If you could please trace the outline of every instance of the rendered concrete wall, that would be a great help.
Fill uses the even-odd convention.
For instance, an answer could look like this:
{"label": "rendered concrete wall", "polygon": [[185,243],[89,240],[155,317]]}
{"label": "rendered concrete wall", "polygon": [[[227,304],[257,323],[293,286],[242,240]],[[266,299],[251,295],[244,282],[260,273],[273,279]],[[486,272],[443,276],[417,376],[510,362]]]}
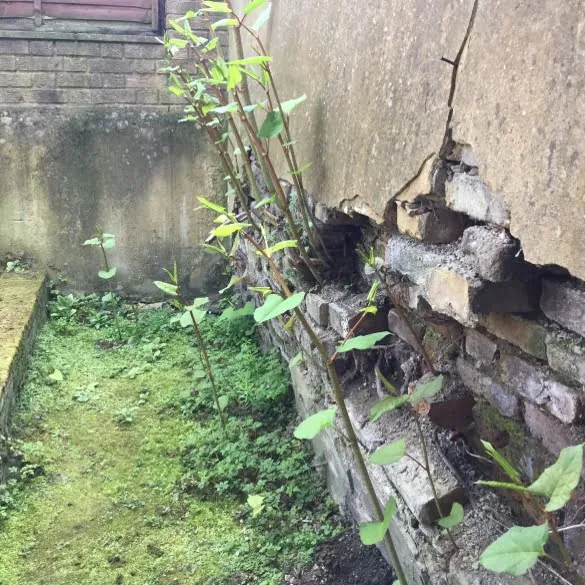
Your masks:
{"label": "rendered concrete wall", "polygon": [[210,219],[204,211],[196,211],[196,195],[213,195],[218,192],[218,175],[204,135],[193,126],[178,124],[179,115],[154,109],[66,110],[23,110],[4,111],[0,117],[0,258],[8,253],[34,259],[66,279],[66,287],[89,290],[102,284],[96,275],[101,263],[98,250],[80,245],[99,227],[117,235],[117,245],[110,258],[120,271],[116,281],[124,294],[148,295],[156,291],[152,281],[163,276],[162,269],[177,261],[187,284],[196,289],[203,288],[218,276],[217,270],[199,245],[208,229]]}
{"label": "rendered concrete wall", "polygon": [[[418,174],[425,161],[446,157],[445,140],[452,130],[455,142],[469,145],[481,178],[499,201],[509,210],[511,233],[522,241],[524,253],[531,263],[563,265],[579,278],[585,278],[585,244],[583,239],[585,174],[583,170],[585,54],[585,5],[577,0],[521,2],[453,0],[390,2],[275,0],[272,21],[267,35],[281,94],[287,98],[307,93],[308,99],[292,118],[302,162],[314,163],[306,175],[307,186],[327,205],[352,208],[381,222],[389,201],[401,193]],[[459,52],[462,60],[454,79],[452,65],[440,59],[444,57],[454,62]]]}

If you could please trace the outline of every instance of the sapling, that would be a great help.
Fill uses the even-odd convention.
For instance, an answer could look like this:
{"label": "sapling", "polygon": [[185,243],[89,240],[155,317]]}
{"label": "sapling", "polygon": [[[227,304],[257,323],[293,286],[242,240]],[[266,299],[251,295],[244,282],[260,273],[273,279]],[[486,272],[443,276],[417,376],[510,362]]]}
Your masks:
{"label": "sapling", "polygon": [[[546,558],[568,574],[575,585],[585,585],[585,579],[578,574],[570,553],[562,539],[561,532],[583,527],[580,525],[558,528],[555,513],[565,507],[581,479],[584,443],[562,449],[556,462],[545,469],[533,483],[527,486],[522,482],[520,474],[504,456],[500,453],[487,441],[482,441],[486,452],[508,477],[509,482],[489,481],[479,481],[478,484],[521,492],[534,499],[542,515],[543,523],[530,527],[513,526],[488,547],[480,557],[481,564],[489,570],[499,573],[504,572],[514,576],[523,575],[536,564],[540,558]],[[560,557],[545,552],[545,547],[550,540],[557,549]]]}
{"label": "sapling", "polygon": [[171,282],[155,281],[154,284],[166,294],[174,298],[183,314],[172,320],[178,321],[182,327],[192,327],[195,335],[199,351],[201,361],[205,370],[208,381],[211,387],[216,408],[223,428],[225,429],[226,423],[224,411],[227,406],[227,396],[223,396],[219,394],[204,338],[199,327],[199,325],[207,315],[206,311],[200,308],[209,302],[208,297],[202,297],[194,299],[192,303],[188,303],[182,295],[179,284],[179,280],[176,263],[174,263],[173,271],[165,270]]}
{"label": "sapling", "polygon": [[117,268],[109,263],[106,250],[115,248],[115,235],[106,233],[100,228],[98,228],[95,235],[90,239],[86,240],[83,244],[85,246],[94,246],[99,247],[102,253],[105,270],[98,270],[98,277],[107,281],[108,291],[101,299],[103,303],[110,306],[113,313],[119,342],[122,340],[122,336],[118,318],[118,310],[117,301],[113,291],[111,280],[116,276]]}

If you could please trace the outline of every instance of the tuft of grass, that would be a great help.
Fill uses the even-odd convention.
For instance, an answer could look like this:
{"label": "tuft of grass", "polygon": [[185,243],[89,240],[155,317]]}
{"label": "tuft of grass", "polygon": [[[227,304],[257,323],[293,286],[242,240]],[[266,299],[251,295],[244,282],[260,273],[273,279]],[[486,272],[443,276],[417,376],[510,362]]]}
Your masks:
{"label": "tuft of grass", "polygon": [[[120,323],[126,343],[116,344],[112,322],[97,299],[75,301],[67,311],[54,313],[39,335],[21,396],[16,425],[16,445],[26,463],[14,476],[9,491],[0,492],[0,511],[6,518],[0,527],[0,585],[41,585],[125,583],[152,585],[227,583],[234,574],[244,574],[247,583],[279,584],[283,573],[308,560],[316,544],[342,529],[322,482],[310,468],[311,454],[290,432],[295,418],[287,372],[274,355],[262,355],[253,341],[254,324],[244,318],[231,322],[205,321],[203,329],[222,394],[227,396],[228,431],[224,433],[218,424],[210,389],[200,375],[201,365],[190,332],[169,324],[170,310],[133,311],[122,308]],[[249,494],[263,495],[266,505],[256,517],[246,502]],[[58,369],[62,374],[62,381],[50,376]]]}

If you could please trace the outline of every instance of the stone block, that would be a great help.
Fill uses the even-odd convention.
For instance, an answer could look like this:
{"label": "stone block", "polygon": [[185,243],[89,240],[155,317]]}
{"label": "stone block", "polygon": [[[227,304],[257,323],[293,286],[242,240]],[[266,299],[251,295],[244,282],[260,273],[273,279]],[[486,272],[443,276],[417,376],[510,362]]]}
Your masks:
{"label": "stone block", "polygon": [[528,354],[540,359],[546,359],[547,355],[546,339],[547,337],[547,329],[536,322],[515,315],[509,314],[490,313],[480,316],[480,324],[488,331],[497,337],[502,339],[518,347]]}
{"label": "stone block", "polygon": [[161,44],[145,44],[133,43],[125,45],[125,55],[127,58],[150,59],[164,59],[165,55],[165,47]]}
{"label": "stone block", "polygon": [[561,450],[566,447],[580,443],[585,441],[585,428],[572,425],[563,425],[555,418],[544,412],[535,405],[526,402],[524,413],[524,420],[531,434],[535,437],[541,440],[543,444],[553,455],[558,456]]}
{"label": "stone block", "polygon": [[0,87],[30,87],[32,84],[32,73],[11,72],[9,73],[0,73]]}
{"label": "stone block", "polygon": [[27,40],[15,39],[0,39],[0,54],[17,55],[29,54],[29,43]]}
{"label": "stone block", "polygon": [[127,103],[132,104],[136,102],[136,90],[132,89],[96,89],[91,92],[91,97],[92,103],[99,104],[114,104]]}
{"label": "stone block", "polygon": [[444,319],[444,322],[440,322],[431,318],[430,322],[427,322],[423,340],[423,345],[433,363],[439,364],[447,362],[455,358],[459,353],[461,346],[461,342],[464,337],[463,332],[463,328],[457,321],[450,319]]}
{"label": "stone block", "polygon": [[584,345],[573,340],[561,338],[561,336],[549,335],[546,340],[546,356],[550,367],[560,373],[582,384],[585,384],[585,349]]}
{"label": "stone block", "polygon": [[[329,321],[330,327],[338,333],[342,338],[346,337],[354,326],[363,315],[360,309],[364,308],[367,304],[367,295],[362,294],[333,302],[329,304]],[[363,335],[379,331],[383,331],[387,329],[387,317],[385,311],[379,309],[376,314],[367,314],[358,328],[355,332],[355,335]]]}
{"label": "stone block", "polygon": [[16,67],[16,59],[14,55],[0,55],[0,71],[14,71]]}
{"label": "stone block", "polygon": [[436,208],[424,213],[416,215],[409,215],[404,207],[398,207],[397,212],[397,222],[398,230],[403,234],[431,244],[444,244],[453,242],[460,238],[469,220],[465,215],[443,208]]}
{"label": "stone block", "polygon": [[16,68],[20,71],[58,71],[63,69],[63,62],[61,57],[26,56],[18,56],[16,59]]}
{"label": "stone block", "polygon": [[361,223],[360,221],[337,209],[332,209],[323,204],[324,203],[317,202],[315,206],[315,218],[320,222],[326,225],[339,226],[349,225],[353,226],[357,223]]}
{"label": "stone block", "polygon": [[61,41],[56,43],[56,55],[73,56],[100,56],[100,43],[82,42],[67,42]]}
{"label": "stone block", "polygon": [[108,58],[124,58],[124,44],[120,43],[104,43],[100,45],[100,56]]}
{"label": "stone block", "polygon": [[30,54],[35,55],[50,56],[54,55],[55,49],[55,43],[51,41],[47,41],[41,40],[37,41],[31,40],[29,46]]}
{"label": "stone block", "polygon": [[507,227],[509,226],[509,214],[504,204],[496,199],[478,176],[462,173],[457,173],[445,185],[446,205],[455,211],[463,213],[477,220]]}
{"label": "stone block", "polygon": [[327,327],[329,323],[329,303],[320,295],[313,293],[308,293],[305,298],[306,309],[309,316],[321,327]]}
{"label": "stone block", "polygon": [[498,349],[498,345],[486,336],[474,329],[467,329],[465,333],[465,348],[467,353],[483,365],[489,365],[494,361]]}
{"label": "stone block", "polygon": [[58,87],[71,87],[88,88],[90,83],[90,76],[84,73],[78,73],[64,72],[57,74],[56,83]]}
{"label": "stone block", "polygon": [[476,268],[481,278],[496,282],[508,279],[512,277],[515,265],[519,263],[516,258],[519,247],[506,230],[481,226],[474,226],[466,229],[463,234],[461,242],[461,250],[473,259]]}
{"label": "stone block", "polygon": [[[395,309],[391,309],[388,314],[388,329],[414,348],[418,348],[416,337]],[[412,316],[409,316],[412,327],[419,340],[422,340],[425,332],[424,324],[413,321]]]}
{"label": "stone block", "polygon": [[499,411],[505,417],[517,419],[521,418],[520,409],[521,404],[518,397],[497,383],[489,376],[479,371],[473,363],[461,357],[457,359],[457,370],[463,383],[474,395],[482,397]]}
{"label": "stone block", "polygon": [[562,281],[544,278],[542,284],[542,294],[540,302],[540,307],[547,317],[559,323],[565,327],[585,337],[585,290],[567,281]]}
{"label": "stone block", "polygon": [[575,390],[561,383],[553,378],[543,369],[533,365],[518,357],[505,354],[500,357],[499,370],[504,385],[525,399],[537,405],[542,405],[552,414],[564,423],[569,424],[575,421],[580,414],[580,399]]}
{"label": "stone block", "polygon": [[91,74],[90,79],[90,88],[124,88],[126,85],[126,76],[117,74]]}
{"label": "stone block", "polygon": [[392,236],[388,242],[385,255],[385,263],[390,270],[405,276],[417,286],[417,294],[425,299],[434,311],[448,315],[466,326],[474,326],[478,321],[478,315],[491,312],[529,312],[537,309],[540,291],[538,278],[532,277],[522,280],[513,280],[498,282],[483,281],[476,277],[476,271],[472,262],[452,246],[439,246],[429,245],[401,236]]}
{"label": "stone block", "polygon": [[82,57],[63,57],[63,70],[65,71],[82,72],[87,71],[89,63],[89,59]]}

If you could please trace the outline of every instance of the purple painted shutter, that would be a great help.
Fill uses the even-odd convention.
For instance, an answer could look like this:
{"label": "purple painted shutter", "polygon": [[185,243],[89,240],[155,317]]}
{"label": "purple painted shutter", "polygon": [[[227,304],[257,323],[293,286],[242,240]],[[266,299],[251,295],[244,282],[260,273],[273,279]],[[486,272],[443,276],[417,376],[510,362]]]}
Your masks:
{"label": "purple painted shutter", "polygon": [[12,18],[38,16],[44,16],[54,19],[96,21],[131,22],[151,24],[153,29],[158,28],[158,0],[0,0],[0,17]]}

